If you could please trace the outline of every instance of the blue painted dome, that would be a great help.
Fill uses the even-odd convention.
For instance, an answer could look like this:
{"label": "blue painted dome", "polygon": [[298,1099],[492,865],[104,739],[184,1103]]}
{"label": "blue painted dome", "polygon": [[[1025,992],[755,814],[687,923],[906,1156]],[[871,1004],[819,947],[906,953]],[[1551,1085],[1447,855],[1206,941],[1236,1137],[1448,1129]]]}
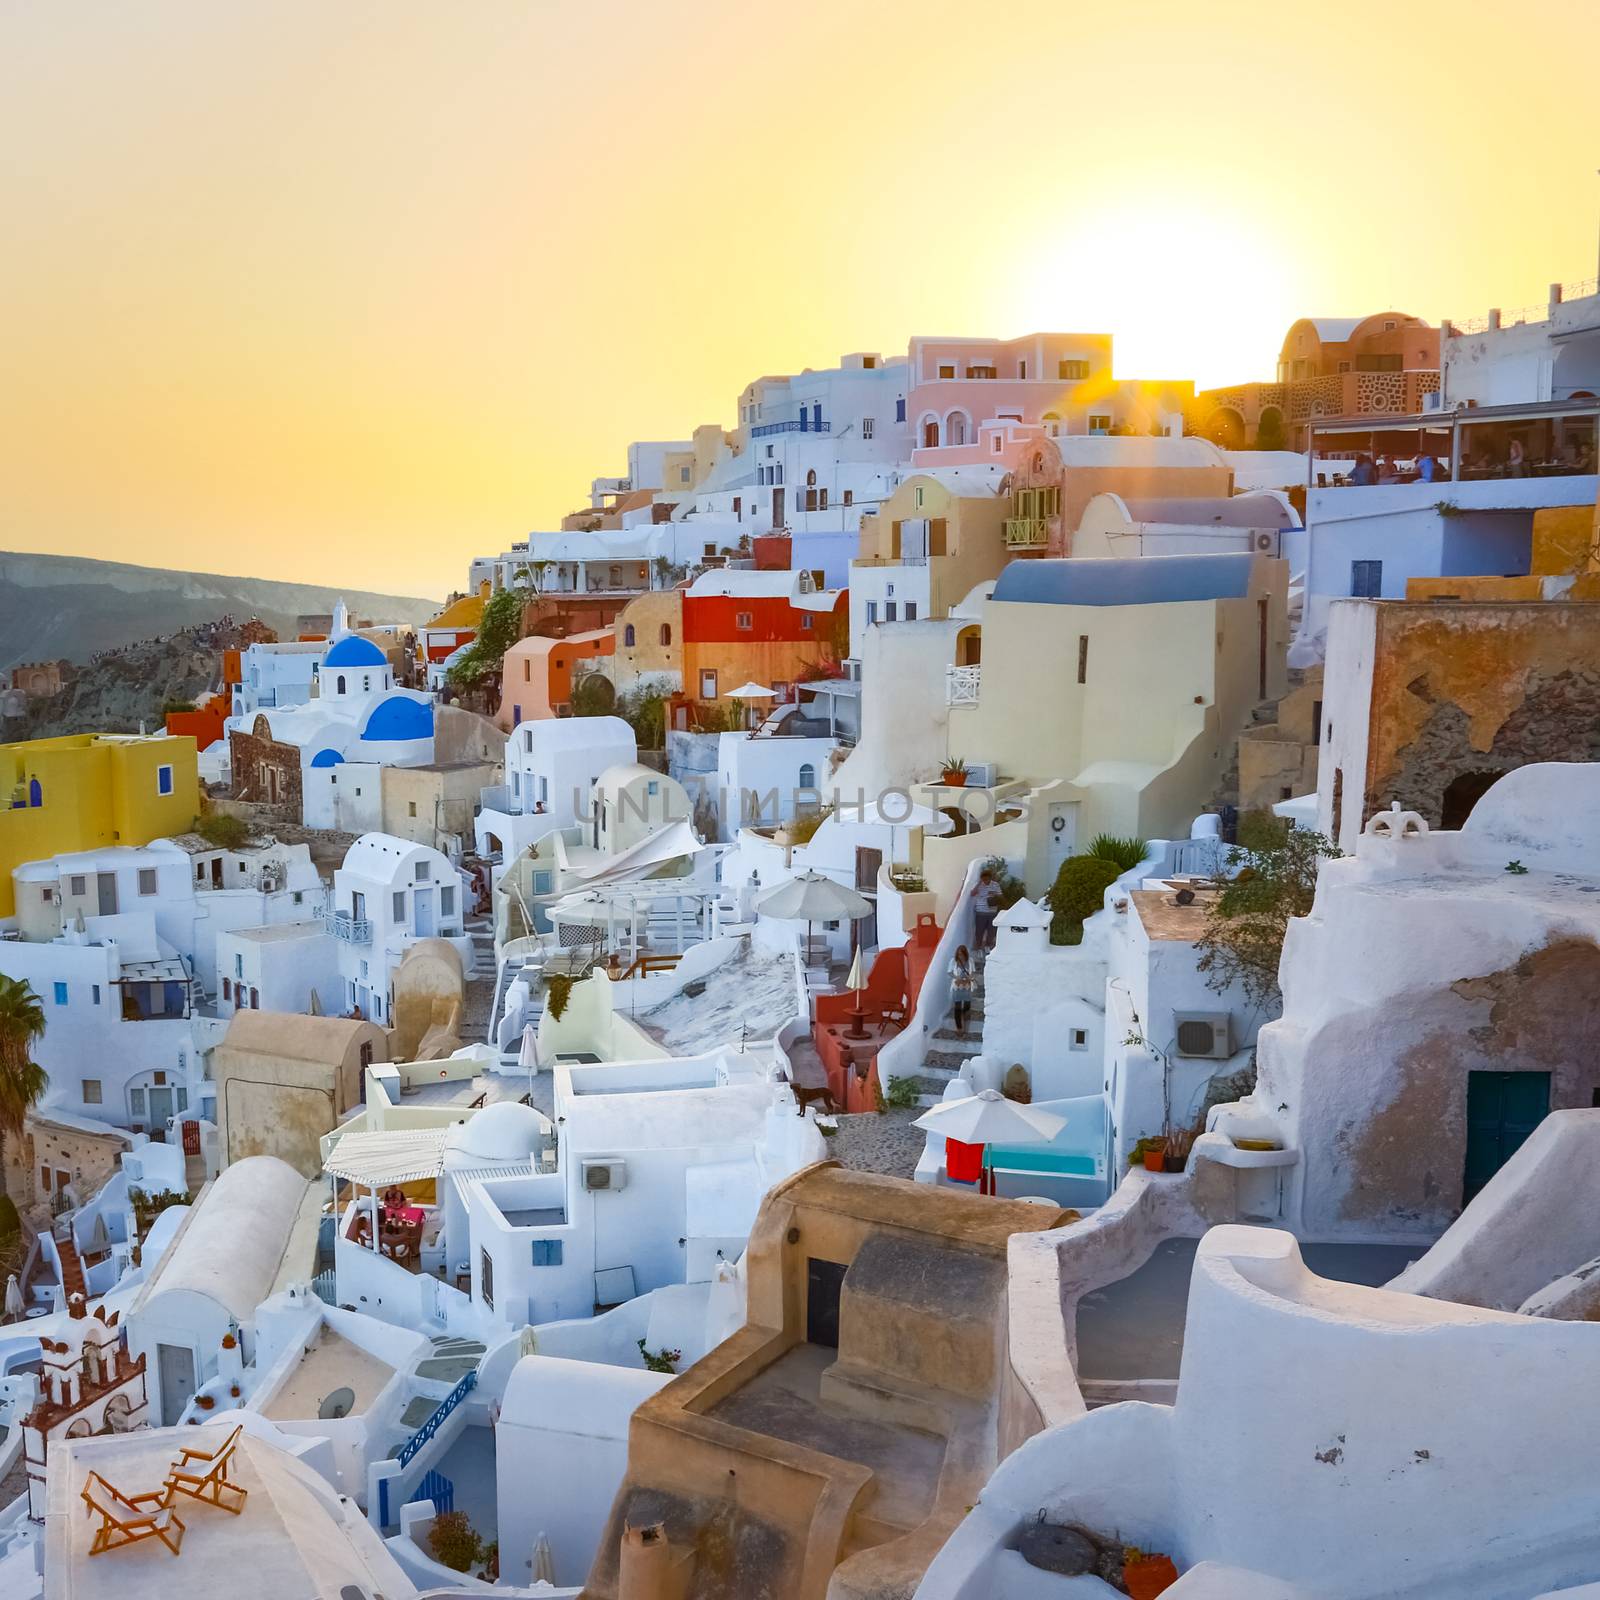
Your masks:
{"label": "blue painted dome", "polygon": [[342,754],[332,748],[323,748],[313,758],[310,765],[314,768],[326,768],[344,763],[345,759]]}
{"label": "blue painted dome", "polygon": [[431,738],[434,731],[432,705],[400,696],[383,700],[372,712],[361,735],[362,741],[404,741]]}
{"label": "blue painted dome", "polygon": [[324,668],[355,668],[386,667],[388,663],[385,655],[372,641],[358,635],[347,635],[333,644],[324,659]]}

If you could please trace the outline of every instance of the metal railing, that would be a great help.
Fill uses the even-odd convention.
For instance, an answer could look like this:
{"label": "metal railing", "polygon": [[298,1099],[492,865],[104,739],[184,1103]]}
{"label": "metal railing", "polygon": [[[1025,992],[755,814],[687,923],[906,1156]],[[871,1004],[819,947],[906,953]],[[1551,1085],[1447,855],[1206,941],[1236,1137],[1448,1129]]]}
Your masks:
{"label": "metal railing", "polygon": [[974,705],[978,704],[981,679],[981,667],[976,665],[954,666],[946,668],[947,706]]}
{"label": "metal railing", "polygon": [[326,929],[333,937],[352,944],[369,944],[372,938],[372,925],[370,919],[354,917],[347,913],[326,909],[320,914]]}
{"label": "metal railing", "polygon": [[437,1433],[444,1422],[475,1387],[478,1375],[475,1369],[466,1374],[421,1426],[401,1448],[395,1458],[402,1470],[413,1460],[418,1453]]}
{"label": "metal railing", "polygon": [[757,425],[751,429],[751,438],[761,438],[788,432],[806,432],[822,434],[831,433],[831,423],[826,419],[815,420],[803,415],[801,418]]}
{"label": "metal railing", "polygon": [[1035,517],[1007,518],[1004,523],[1004,539],[1008,548],[1033,548],[1046,546],[1048,539],[1048,523],[1046,519]]}

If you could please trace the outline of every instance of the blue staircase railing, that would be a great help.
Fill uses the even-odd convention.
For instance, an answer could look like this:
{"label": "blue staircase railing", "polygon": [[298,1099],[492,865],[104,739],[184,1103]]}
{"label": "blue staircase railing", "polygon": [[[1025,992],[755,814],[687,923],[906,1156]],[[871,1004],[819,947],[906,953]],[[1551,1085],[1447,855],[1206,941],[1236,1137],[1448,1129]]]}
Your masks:
{"label": "blue staircase railing", "polygon": [[420,1481],[409,1502],[432,1501],[436,1514],[443,1514],[454,1510],[454,1482],[435,1470],[430,1470]]}
{"label": "blue staircase railing", "polygon": [[476,1385],[478,1373],[474,1370],[467,1373],[400,1450],[395,1459],[403,1470],[436,1434],[445,1421],[461,1403]]}

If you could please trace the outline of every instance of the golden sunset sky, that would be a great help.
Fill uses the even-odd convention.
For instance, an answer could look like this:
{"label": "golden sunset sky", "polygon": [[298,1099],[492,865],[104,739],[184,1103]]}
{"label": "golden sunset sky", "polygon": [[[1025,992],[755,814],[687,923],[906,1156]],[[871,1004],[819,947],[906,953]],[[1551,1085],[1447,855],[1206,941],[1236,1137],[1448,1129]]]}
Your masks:
{"label": "golden sunset sky", "polygon": [[852,349],[903,353],[909,335],[1111,330],[1119,377],[1191,377],[1201,385],[1271,376],[1282,333],[1296,316],[1400,309],[1432,319],[1542,302],[1549,282],[1593,276],[1600,205],[1600,2],[1551,0],[1528,12],[1475,0],[1246,6],[865,0],[628,0],[0,0],[0,546],[437,595],[464,582],[466,564],[583,502],[592,475],[623,472],[628,439],[684,437],[698,422],[734,422],[737,391],[755,375],[830,364]]}

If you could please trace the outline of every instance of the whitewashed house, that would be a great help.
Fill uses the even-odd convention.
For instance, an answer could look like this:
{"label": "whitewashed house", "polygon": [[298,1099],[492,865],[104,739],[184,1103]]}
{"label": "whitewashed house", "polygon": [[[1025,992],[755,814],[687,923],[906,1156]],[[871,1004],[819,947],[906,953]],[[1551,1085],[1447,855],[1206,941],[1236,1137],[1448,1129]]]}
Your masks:
{"label": "whitewashed house", "polygon": [[337,944],[337,965],[343,984],[338,1006],[380,1023],[389,1023],[392,1007],[392,972],[408,948],[421,939],[444,938],[456,945],[467,971],[472,971],[472,947],[464,932],[466,889],[458,872],[441,851],[385,834],[369,833],[355,841],[335,875],[331,906],[324,925]]}

